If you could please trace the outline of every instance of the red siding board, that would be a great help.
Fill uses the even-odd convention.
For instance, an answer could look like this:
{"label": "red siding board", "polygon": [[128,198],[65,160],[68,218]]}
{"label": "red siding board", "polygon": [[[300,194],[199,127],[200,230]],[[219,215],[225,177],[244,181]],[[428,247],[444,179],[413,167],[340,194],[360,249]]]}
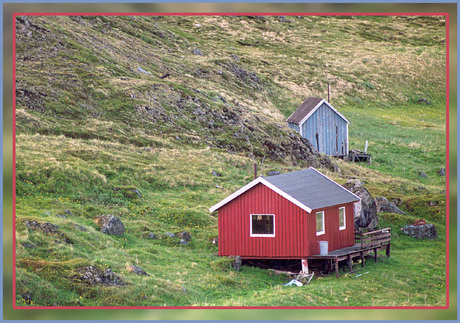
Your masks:
{"label": "red siding board", "polygon": [[[325,220],[326,234],[316,237],[316,212],[322,210],[313,210],[311,215],[261,183],[249,190],[223,206],[218,211],[219,239],[219,255],[223,256],[234,255],[239,255],[245,258],[288,258],[299,259],[319,253],[319,240],[329,240],[329,251],[350,246],[354,243],[353,207],[352,203],[346,205],[346,230],[339,231],[338,207],[325,209]],[[250,214],[275,214],[275,237],[250,237]]]}

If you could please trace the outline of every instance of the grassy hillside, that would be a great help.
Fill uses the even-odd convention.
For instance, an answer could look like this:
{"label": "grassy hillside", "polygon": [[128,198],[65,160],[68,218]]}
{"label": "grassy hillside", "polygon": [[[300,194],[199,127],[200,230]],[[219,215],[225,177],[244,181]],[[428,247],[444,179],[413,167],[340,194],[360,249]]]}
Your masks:
{"label": "grassy hillside", "polygon": [[[204,16],[38,17],[26,16],[16,19],[16,303],[21,306],[248,306],[252,305],[291,306],[441,306],[445,304],[445,177],[437,174],[445,165],[445,26],[442,17],[310,17],[306,16],[224,17]],[[358,273],[370,272],[358,278],[341,271],[342,279],[316,277],[308,288],[285,288],[286,277],[269,275],[267,270],[245,266],[238,272],[229,269],[229,262],[216,256],[217,248],[210,243],[217,235],[217,217],[207,209],[251,180],[253,163],[257,163],[263,176],[270,170],[288,171],[314,166],[341,184],[354,177],[363,180],[373,195],[402,199],[407,215],[381,214],[380,225],[393,227],[392,257],[357,268]],[[321,156],[284,124],[286,118],[309,96],[327,97],[327,83],[331,84],[331,101],[350,121],[350,148],[363,149],[367,139],[373,164],[353,164]],[[417,241],[402,234],[400,228],[420,217],[436,225],[440,237],[433,241]],[[82,282],[80,268],[90,266],[102,271],[108,268],[125,282],[123,286],[90,285]],[[103,214],[113,214],[123,221],[127,232],[120,237],[101,233],[93,218]],[[189,231],[193,239],[186,245],[164,234]],[[130,265],[142,267],[150,276],[136,276]],[[34,222],[55,224],[58,228],[44,230]]]}

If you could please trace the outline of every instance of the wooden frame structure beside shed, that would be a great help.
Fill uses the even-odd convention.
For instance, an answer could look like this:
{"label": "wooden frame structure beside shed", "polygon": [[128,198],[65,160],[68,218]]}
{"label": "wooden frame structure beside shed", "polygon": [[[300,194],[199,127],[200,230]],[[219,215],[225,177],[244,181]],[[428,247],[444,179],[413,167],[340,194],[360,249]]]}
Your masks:
{"label": "wooden frame structure beside shed", "polygon": [[335,108],[325,99],[314,97],[309,97],[287,120],[287,125],[291,128],[299,132],[301,136],[309,140],[312,145],[321,153],[331,156],[348,156],[349,147],[348,134],[348,125],[350,122]]}

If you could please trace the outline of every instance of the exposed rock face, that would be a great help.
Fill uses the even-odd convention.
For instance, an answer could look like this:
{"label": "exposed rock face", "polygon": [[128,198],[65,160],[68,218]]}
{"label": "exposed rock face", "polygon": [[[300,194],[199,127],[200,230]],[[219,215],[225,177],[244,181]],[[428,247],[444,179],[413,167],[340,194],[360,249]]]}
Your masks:
{"label": "exposed rock face", "polygon": [[38,229],[45,233],[49,233],[58,234],[60,233],[59,228],[57,225],[51,223],[45,222],[40,222],[33,220],[25,220],[25,225],[30,229]]}
{"label": "exposed rock face", "polygon": [[383,212],[393,213],[402,214],[406,214],[401,210],[393,203],[389,201],[384,197],[375,197],[374,200],[376,204],[377,210],[378,213]]}
{"label": "exposed rock face", "polygon": [[[54,234],[58,235],[63,239],[65,243],[72,244],[72,241],[63,233],[58,230],[60,228],[56,225],[51,223],[45,222],[39,222],[35,220],[25,220],[24,222],[27,227],[31,230],[37,229],[41,231],[46,234]],[[57,243],[60,243],[60,240],[56,240]]]}
{"label": "exposed rock face", "polygon": [[123,235],[125,231],[125,228],[123,224],[118,218],[113,215],[101,215],[95,219],[96,224],[100,227],[100,231],[103,233],[117,235]]}
{"label": "exposed rock face", "polygon": [[74,278],[91,285],[95,285],[100,284],[108,286],[125,285],[124,281],[118,276],[113,273],[111,269],[107,269],[103,270],[103,271],[93,266],[85,266],[87,267],[82,267],[77,270],[80,275],[75,277]]}
{"label": "exposed rock face", "polygon": [[358,180],[351,180],[346,183],[342,186],[355,194],[361,198],[361,202],[355,203],[355,228],[365,228],[370,230],[374,230],[378,226],[377,207],[373,197],[370,193],[364,186],[362,182]]}
{"label": "exposed rock face", "polygon": [[401,229],[404,234],[420,239],[433,239],[437,238],[437,232],[433,224],[424,224],[422,225],[408,225]]}

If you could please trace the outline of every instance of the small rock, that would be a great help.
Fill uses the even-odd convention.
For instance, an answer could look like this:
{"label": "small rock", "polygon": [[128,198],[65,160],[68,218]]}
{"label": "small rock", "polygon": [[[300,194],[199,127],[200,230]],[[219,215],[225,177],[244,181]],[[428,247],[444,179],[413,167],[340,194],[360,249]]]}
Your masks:
{"label": "small rock", "polygon": [[183,245],[187,245],[188,243],[186,240],[182,239],[180,239],[180,244]]}
{"label": "small rock", "polygon": [[72,216],[73,216],[73,214],[70,209],[66,209],[65,212],[67,215]]}
{"label": "small rock", "polygon": [[203,56],[203,54],[200,49],[194,49],[193,51],[193,55],[198,55]]}
{"label": "small rock", "polygon": [[212,173],[212,175],[218,177],[222,177],[222,175],[216,171],[213,170]]}
{"label": "small rock", "polygon": [[444,168],[441,168],[439,172],[437,173],[441,176],[445,176],[446,174],[446,172]]}
{"label": "small rock", "polygon": [[185,231],[183,231],[177,234],[179,237],[187,242],[191,240],[191,236],[189,232]]}
{"label": "small rock", "polygon": [[221,185],[220,187],[217,183],[215,186],[217,188],[221,188]]}
{"label": "small rock", "polygon": [[163,234],[168,237],[173,238],[175,237],[174,233],[167,232]]}
{"label": "small rock", "polygon": [[428,175],[424,172],[420,172],[419,175],[422,177],[426,178],[427,176]]}
{"label": "small rock", "polygon": [[149,239],[156,239],[156,237],[154,233],[149,233],[148,237],[149,235]]}
{"label": "small rock", "polygon": [[418,101],[419,104],[424,103],[428,105],[432,104],[431,103],[431,102],[423,98],[420,98]]}
{"label": "small rock", "polygon": [[428,238],[429,239],[433,239],[437,238],[437,232],[433,224],[425,224],[423,225],[415,225],[417,226],[411,225],[405,226],[405,227],[401,229],[403,233],[410,236],[415,238],[422,239]]}
{"label": "small rock", "polygon": [[87,231],[86,228],[77,224],[74,224],[75,228],[81,231]]}
{"label": "small rock", "polygon": [[30,249],[36,248],[35,247],[35,245],[31,243],[23,242],[22,244],[25,248]]}
{"label": "small rock", "polygon": [[231,256],[230,258],[234,258],[234,260],[232,264],[232,267],[237,271],[241,270],[240,269],[241,263],[242,265],[242,260],[240,256],[234,256],[236,257]]}
{"label": "small rock", "polygon": [[60,214],[56,214],[56,217],[60,217],[61,218],[66,219],[66,216],[62,214],[63,215]]}
{"label": "small rock", "polygon": [[194,27],[200,28],[201,26],[202,25],[197,23],[193,25],[196,26]]}
{"label": "small rock", "polygon": [[267,175],[268,176],[272,176],[279,175],[282,173],[279,171],[269,171]]}
{"label": "small rock", "polygon": [[101,215],[95,219],[96,224],[100,227],[100,231],[103,233],[108,234],[119,235],[123,235],[125,231],[125,228],[122,222],[118,218],[113,215]]}
{"label": "small rock", "polygon": [[130,265],[128,269],[128,273],[129,272],[133,273],[137,275],[150,276],[146,271],[141,268],[134,265]]}

